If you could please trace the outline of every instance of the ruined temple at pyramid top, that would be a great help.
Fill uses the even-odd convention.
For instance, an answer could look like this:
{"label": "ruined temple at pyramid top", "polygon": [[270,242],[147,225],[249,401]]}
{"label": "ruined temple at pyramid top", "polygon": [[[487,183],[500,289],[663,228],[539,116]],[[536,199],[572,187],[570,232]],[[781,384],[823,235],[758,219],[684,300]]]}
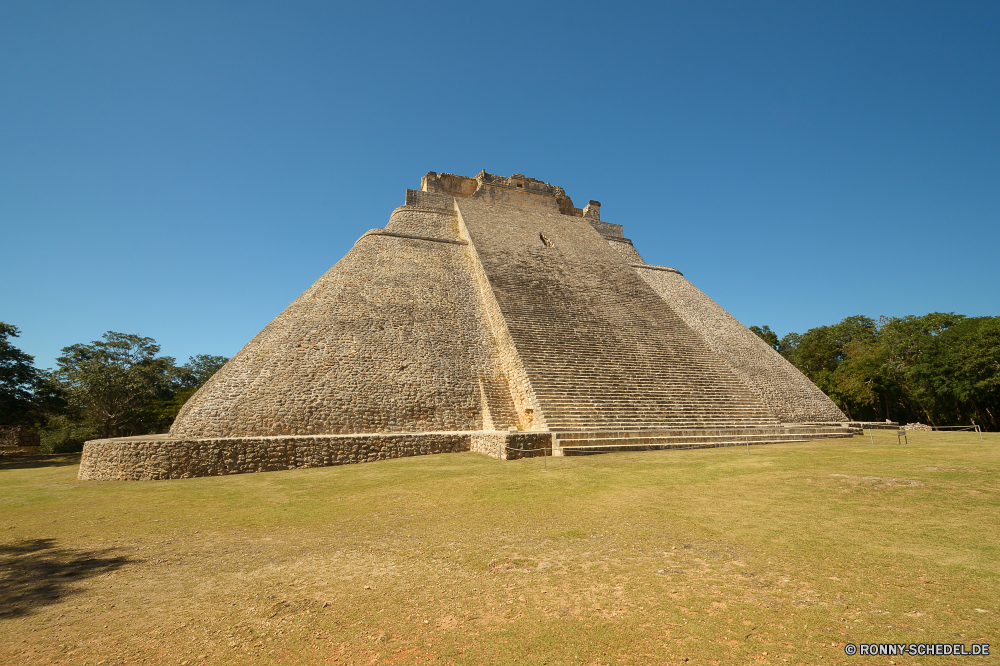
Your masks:
{"label": "ruined temple at pyramid top", "polygon": [[168,435],[88,442],[81,478],[164,478],[346,463],[444,451],[472,450],[505,458],[541,448],[556,455],[587,451],[774,442],[850,435],[843,412],[800,372],[673,268],[646,264],[619,224],[602,220],[597,200],[578,208],[562,188],[519,174],[506,178],[483,172],[472,178],[429,171],[418,190],[406,189],[405,204],[392,211],[387,226],[367,231],[341,260],[256,336],[185,404]]}

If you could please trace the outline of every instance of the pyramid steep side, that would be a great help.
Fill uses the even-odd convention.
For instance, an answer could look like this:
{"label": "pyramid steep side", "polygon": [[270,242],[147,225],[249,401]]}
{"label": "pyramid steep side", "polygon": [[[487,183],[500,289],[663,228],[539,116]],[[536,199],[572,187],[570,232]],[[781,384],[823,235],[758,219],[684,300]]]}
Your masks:
{"label": "pyramid steep side", "polygon": [[634,269],[684,320],[690,328],[697,332],[711,349],[728,364],[734,373],[767,407],[778,420],[787,423],[832,422],[845,422],[849,420],[830,398],[790,363],[740,322],[676,271],[657,270],[655,266],[633,265]]}
{"label": "pyramid steep side", "polygon": [[469,198],[455,200],[461,219],[479,257],[547,427],[556,430],[576,429],[681,427],[720,423],[750,425],[776,424],[768,410],[648,284],[640,278],[586,218],[562,214],[557,210],[515,206],[483,187]]}
{"label": "pyramid steep side", "polygon": [[186,403],[170,431],[170,437],[227,437],[483,430],[517,425],[517,417],[475,285],[466,245],[458,238],[455,220],[430,212],[396,210],[387,230],[374,230],[360,239],[349,253],[263,330]]}

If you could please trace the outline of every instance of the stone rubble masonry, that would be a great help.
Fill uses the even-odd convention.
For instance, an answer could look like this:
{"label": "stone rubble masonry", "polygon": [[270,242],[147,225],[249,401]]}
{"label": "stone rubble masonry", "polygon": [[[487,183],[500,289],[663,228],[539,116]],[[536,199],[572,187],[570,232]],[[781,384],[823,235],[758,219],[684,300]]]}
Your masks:
{"label": "stone rubble masonry", "polygon": [[372,434],[225,438],[175,439],[165,434],[89,441],[84,449],[79,475],[80,480],[161,480],[354,464],[421,455],[475,451],[495,458],[512,459],[537,456],[545,449],[551,456],[552,434],[493,431],[467,432],[378,433]]}
{"label": "stone rubble masonry", "polygon": [[[430,431],[483,429],[484,407],[488,407],[494,427],[504,429],[518,422],[476,290],[466,246],[367,233],[341,261],[281,314],[186,403],[170,432],[177,437],[230,437]],[[425,229],[410,220],[407,231],[440,237],[449,226],[452,241],[458,241],[455,219],[443,226],[439,214],[413,214],[427,217]]]}
{"label": "stone rubble masonry", "polygon": [[7,457],[37,455],[40,447],[40,438],[37,429],[24,426],[0,426],[0,457]]}
{"label": "stone rubble masonry", "polygon": [[[483,172],[472,178],[428,172],[418,190],[406,189],[404,205],[392,211],[386,228],[367,231],[341,260],[257,335],[184,405],[168,435],[93,441],[85,445],[80,479],[159,479],[342,464],[449,451],[475,451],[501,459],[561,450],[552,440],[557,432],[618,433],[689,429],[695,442],[694,429],[733,428],[767,442],[793,436],[781,424],[847,421],[830,400],[775,352],[670,267],[647,266],[619,225],[602,221],[597,200],[578,209],[562,188],[517,173],[509,178]],[[573,441],[585,447],[588,435]]]}
{"label": "stone rubble masonry", "polygon": [[628,264],[643,264],[645,263],[629,239],[620,238],[614,238],[605,236],[604,238],[610,247]]}
{"label": "stone rubble masonry", "polygon": [[653,266],[632,266],[642,277],[684,320],[730,368],[779,421],[789,423],[847,421],[846,417],[827,396],[787,360],[676,271],[655,270]]}

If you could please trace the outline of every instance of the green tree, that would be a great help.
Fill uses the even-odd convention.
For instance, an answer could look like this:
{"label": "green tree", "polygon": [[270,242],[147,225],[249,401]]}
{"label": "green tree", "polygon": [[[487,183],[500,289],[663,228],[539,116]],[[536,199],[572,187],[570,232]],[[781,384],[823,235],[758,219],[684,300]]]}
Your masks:
{"label": "green tree", "polygon": [[223,356],[195,355],[183,366],[177,366],[173,357],[158,355],[161,347],[151,338],[108,331],[99,341],[66,347],[57,361],[59,367],[41,386],[53,385],[66,396],[66,406],[41,432],[43,451],[50,452],[78,451],[88,439],[148,434],[167,431],[185,401],[228,360]]}
{"label": "green tree", "polygon": [[0,322],[0,425],[26,425],[31,421],[34,407],[34,389],[39,380],[38,370],[34,366],[34,357],[23,352],[11,343],[10,338],[19,337],[20,331],[16,326]]}
{"label": "green tree", "polygon": [[180,387],[197,390],[211,378],[229,360],[227,357],[221,356],[199,354],[190,357],[187,363],[179,368],[178,377]]}
{"label": "green tree", "polygon": [[935,409],[939,419],[949,419],[957,423],[974,422],[994,430],[1000,428],[1000,344],[1000,317],[961,318],[939,334],[936,353],[929,363],[921,368],[920,378],[935,399]]}
{"label": "green tree", "polygon": [[57,359],[58,367],[55,374],[65,388],[71,404],[81,419],[92,424],[96,436],[103,438],[137,435],[155,431],[159,424],[150,404],[155,400],[170,397],[173,393],[172,381],[175,374],[174,358],[157,355],[161,347],[151,338],[108,331],[101,340],[86,344],[76,344],[63,349],[63,355]]}
{"label": "green tree", "polygon": [[948,373],[951,369],[943,369],[941,362],[946,356],[946,342],[942,335],[965,317],[951,313],[930,313],[926,315],[885,319],[880,322],[879,337],[881,372],[884,378],[883,398],[889,418],[900,421],[911,418],[928,421],[937,426],[943,416],[949,420],[962,419],[953,403],[945,413],[946,397],[938,380],[943,370]]}
{"label": "green tree", "polygon": [[12,344],[10,338],[19,337],[20,331],[16,326],[0,322],[0,425],[16,425],[39,426],[44,425],[48,418],[61,412],[66,405],[58,386],[48,371],[37,370],[34,365],[34,357],[25,353]]}
{"label": "green tree", "polygon": [[174,393],[168,397],[154,400],[151,407],[162,430],[167,430],[187,400],[227,362],[228,358],[223,356],[201,355],[190,356],[186,364],[174,369]]}
{"label": "green tree", "polygon": [[875,321],[867,317],[858,315],[846,318],[837,324],[812,328],[803,334],[789,333],[778,342],[778,351],[790,361],[833,400],[851,419],[859,417],[858,403],[840,387],[839,377],[847,354],[847,347],[853,343],[874,339]]}
{"label": "green tree", "polygon": [[780,346],[779,339],[776,333],[771,330],[768,325],[762,327],[754,326],[749,327],[750,330],[763,340],[771,347],[776,350],[778,350]]}

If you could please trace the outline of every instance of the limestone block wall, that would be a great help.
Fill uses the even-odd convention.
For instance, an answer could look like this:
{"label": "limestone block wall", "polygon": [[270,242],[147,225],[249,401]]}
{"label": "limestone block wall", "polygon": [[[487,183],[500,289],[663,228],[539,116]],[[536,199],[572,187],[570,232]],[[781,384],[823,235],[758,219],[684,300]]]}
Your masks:
{"label": "limestone block wall", "polygon": [[37,455],[40,445],[40,438],[37,429],[24,426],[0,426],[0,456],[14,456]]}
{"label": "limestone block wall", "polygon": [[458,237],[456,217],[453,210],[447,212],[405,206],[396,209],[390,216],[390,220],[385,229],[390,231],[437,238],[454,239]]}
{"label": "limestone block wall", "polygon": [[479,259],[547,426],[551,429],[663,427],[719,423],[742,424],[774,424],[774,417],[706,344],[619,255],[586,219],[548,211],[510,206],[489,198],[455,199],[461,222]]}
{"label": "limestone block wall", "polygon": [[645,262],[635,248],[630,240],[626,239],[614,239],[605,237],[609,245],[626,263],[633,264],[644,264]]}
{"label": "limestone block wall", "polygon": [[470,440],[470,450],[497,459],[511,460],[544,455],[552,456],[552,434],[548,432],[485,432],[474,434]]}
{"label": "limestone block wall", "polygon": [[419,433],[395,434],[382,433],[345,436],[316,436],[243,438],[173,439],[162,436],[152,436],[89,441],[84,449],[78,478],[82,480],[162,480],[352,464],[409,456],[469,451],[471,439],[470,433]]}
{"label": "limestone block wall", "polygon": [[546,193],[523,191],[501,187],[480,187],[470,198],[462,201],[477,201],[487,204],[510,206],[526,209],[545,211],[549,211],[556,214],[560,214],[558,203],[556,199]]}
{"label": "limestone block wall", "polygon": [[654,267],[634,266],[638,273],[730,367],[735,374],[766,406],[778,421],[791,423],[849,421],[846,417],[827,396],[797,369],[725,310],[678,273],[670,270],[658,270]]}
{"label": "limestone block wall", "polygon": [[412,456],[462,452],[472,450],[495,458],[510,459],[540,455],[543,448],[551,455],[551,434],[490,431],[471,432],[389,433],[368,434],[188,439],[173,439],[166,435],[158,435],[89,441],[84,448],[78,478],[82,480],[164,480],[354,464]]}
{"label": "limestone block wall", "polygon": [[398,211],[393,215],[407,230],[452,236],[444,242],[371,233],[359,240],[351,251],[229,361],[182,409],[170,432],[173,438],[185,438],[479,430],[488,426],[502,429],[519,424],[473,276],[467,248],[456,236],[455,220],[434,212]]}
{"label": "limestone block wall", "polygon": [[510,460],[545,455],[552,456],[553,437],[551,433],[531,432],[508,433],[504,443],[503,458]]}
{"label": "limestone block wall", "polygon": [[623,226],[602,221],[598,219],[588,219],[589,224],[603,236],[611,238],[623,239]]}

